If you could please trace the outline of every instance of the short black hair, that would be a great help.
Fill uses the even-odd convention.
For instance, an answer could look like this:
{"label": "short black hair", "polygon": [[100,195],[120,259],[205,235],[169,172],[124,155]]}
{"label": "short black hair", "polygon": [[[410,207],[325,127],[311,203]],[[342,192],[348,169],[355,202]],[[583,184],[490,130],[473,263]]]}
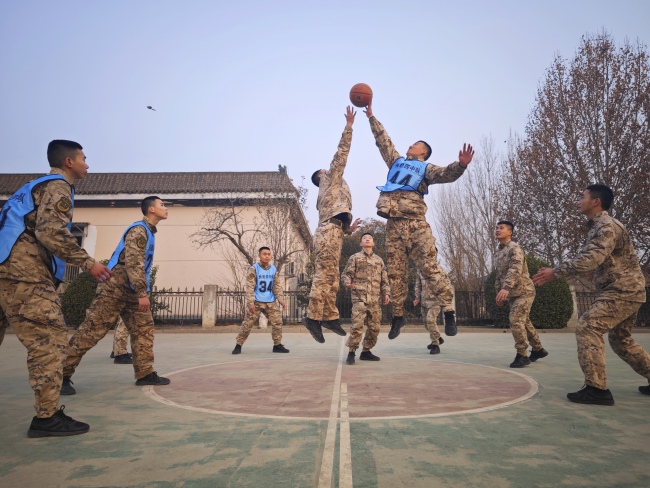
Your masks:
{"label": "short black hair", "polygon": [[320,182],[320,178],[319,174],[322,170],[318,169],[320,170],[317,170],[312,174],[311,179],[312,183],[316,186],[319,187]]}
{"label": "short black hair", "polygon": [[268,250],[269,252],[271,251],[269,247],[265,246],[263,246],[259,248],[258,253],[259,254],[264,250]]}
{"label": "short black hair", "polygon": [[511,221],[505,220],[501,220],[497,222],[497,226],[502,224],[505,225],[509,226],[511,231],[514,231],[514,225]]}
{"label": "short black hair", "polygon": [[614,198],[614,194],[611,188],[605,185],[601,184],[588,185],[586,189],[590,192],[592,199],[600,199],[603,210],[608,210],[611,208]]}
{"label": "short black hair", "polygon": [[148,212],[148,208],[155,205],[156,200],[161,200],[160,197],[156,196],[148,196],[143,200],[141,204],[141,208],[142,214],[146,216]]}
{"label": "short black hair", "polygon": [[370,232],[365,232],[361,235],[360,240],[361,241],[365,235],[370,235],[373,239],[374,241],[374,235]]}
{"label": "short black hair", "polygon": [[58,168],[62,168],[66,157],[70,157],[72,153],[84,148],[77,142],[66,140],[53,140],[48,144],[47,153],[47,157],[50,167]]}
{"label": "short black hair", "polygon": [[426,141],[420,140],[421,141],[417,141],[416,143],[420,142],[424,144],[427,150],[426,156],[424,158],[425,161],[428,160],[432,153],[432,151],[431,147]]}

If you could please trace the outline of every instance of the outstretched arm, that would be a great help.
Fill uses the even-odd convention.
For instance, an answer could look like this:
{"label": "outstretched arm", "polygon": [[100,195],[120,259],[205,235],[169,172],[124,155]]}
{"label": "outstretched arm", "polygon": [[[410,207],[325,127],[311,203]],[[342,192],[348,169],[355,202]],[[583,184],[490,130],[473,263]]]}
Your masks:
{"label": "outstretched arm", "polygon": [[401,157],[401,156],[396,150],[392,141],[385,130],[382,124],[374,117],[372,109],[372,101],[364,111],[369,119],[371,130],[375,138],[376,144],[379,149],[382,156],[388,167],[390,168],[395,161]]}
{"label": "outstretched arm", "polygon": [[346,166],[351,144],[352,132],[352,125],[353,125],[356,113],[350,106],[347,106],[345,117],[346,119],[346,124],[335,155],[330,165],[329,174],[331,181],[335,184],[340,183],[342,180],[344,171]]}

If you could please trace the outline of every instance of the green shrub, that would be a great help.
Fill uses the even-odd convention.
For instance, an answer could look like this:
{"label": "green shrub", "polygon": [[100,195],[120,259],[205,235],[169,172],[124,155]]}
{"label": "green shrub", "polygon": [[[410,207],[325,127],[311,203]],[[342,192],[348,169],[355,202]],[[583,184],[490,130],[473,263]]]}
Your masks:
{"label": "green shrub", "polygon": [[86,310],[90,305],[96,293],[97,283],[88,272],[83,272],[76,277],[68,286],[64,292],[61,299],[62,305],[62,310],[68,325],[73,325],[76,329],[83,321],[86,314]]}
{"label": "green shrub", "polygon": [[[89,307],[96,293],[97,283],[88,272],[83,272],[76,277],[68,286],[61,297],[62,309],[67,325],[77,327],[85,320],[86,311]],[[149,298],[150,298],[151,310],[154,315],[158,312],[170,308],[166,304],[161,301],[157,292],[151,292]],[[151,288],[154,289],[158,265],[152,267],[151,272]],[[106,264],[106,259],[101,263]]]}
{"label": "green shrub", "polygon": [[[530,319],[536,329],[557,329],[566,327],[573,313],[573,300],[568,283],[562,279],[557,279],[541,287],[536,287],[536,296],[530,314]],[[485,297],[489,317],[493,319],[496,327],[509,327],[508,315],[509,311],[509,304],[499,307],[497,306],[495,300],[497,293],[494,286],[496,273],[494,270],[489,276],[485,284]],[[542,267],[549,267],[548,263],[533,257],[532,255],[527,255],[526,260],[531,277]]]}

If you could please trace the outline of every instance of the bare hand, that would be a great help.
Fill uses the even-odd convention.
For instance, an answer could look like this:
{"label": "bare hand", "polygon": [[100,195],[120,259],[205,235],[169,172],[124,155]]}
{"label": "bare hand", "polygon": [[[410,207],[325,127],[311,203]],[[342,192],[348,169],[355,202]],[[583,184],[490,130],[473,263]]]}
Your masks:
{"label": "bare hand", "polygon": [[139,304],[138,309],[143,312],[148,311],[150,308],[150,303],[149,298],[145,296],[145,297],[138,298],[138,302]]}
{"label": "bare hand", "polygon": [[89,271],[89,272],[94,279],[99,282],[104,282],[109,280],[112,275],[112,271],[104,265],[97,261],[95,263]]}
{"label": "bare hand", "polygon": [[474,155],[474,151],[471,144],[464,144],[463,149],[459,151],[459,162],[463,167],[467,167],[472,160]]}
{"label": "bare hand", "polygon": [[420,302],[420,301],[421,300],[417,299],[413,301],[413,306],[417,306]]}
{"label": "bare hand", "polygon": [[383,305],[388,305],[390,302],[390,296],[388,295],[386,295],[384,299]]}
{"label": "bare hand", "polygon": [[356,113],[357,112],[348,105],[346,111],[346,116],[345,114],[346,122],[347,122],[346,127],[352,127],[353,124],[355,119]]}
{"label": "bare hand", "polygon": [[500,290],[496,297],[496,303],[498,306],[502,306],[509,295],[509,291],[504,289],[503,289],[501,290]]}
{"label": "bare hand", "polygon": [[287,307],[286,306],[285,302],[278,300],[278,301],[280,304],[283,310]]}
{"label": "bare hand", "polygon": [[368,118],[371,118],[373,115],[372,106],[372,102],[371,100],[364,111]]}
{"label": "bare hand", "polygon": [[557,278],[552,268],[540,268],[536,274],[532,277],[533,283],[537,286],[541,286]]}
{"label": "bare hand", "polygon": [[248,309],[251,314],[253,314],[255,312],[255,308],[254,304],[252,304],[248,306]]}
{"label": "bare hand", "polygon": [[350,227],[350,233],[352,233],[356,231],[359,226],[362,222],[359,218],[355,220]]}

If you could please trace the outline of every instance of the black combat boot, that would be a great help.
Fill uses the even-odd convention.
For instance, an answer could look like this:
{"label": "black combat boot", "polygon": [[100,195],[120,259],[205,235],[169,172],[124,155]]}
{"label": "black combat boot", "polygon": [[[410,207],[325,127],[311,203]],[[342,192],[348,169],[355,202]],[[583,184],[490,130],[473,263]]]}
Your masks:
{"label": "black combat boot", "polygon": [[530,361],[534,362],[538,359],[544,358],[544,357],[548,356],[549,353],[543,348],[542,348],[538,351],[532,350],[529,357]]}
{"label": "black combat boot", "polygon": [[362,351],[359,358],[360,360],[373,361],[379,361],[380,359],[379,357],[375,355],[370,351]]}
{"label": "black combat boot", "polygon": [[89,425],[85,423],[77,421],[64,414],[65,405],[62,405],[58,411],[51,418],[43,418],[33,417],[32,421],[27,434],[29,438],[34,438],[52,436],[69,436],[83,434],[89,432]]}
{"label": "black combat boot", "polygon": [[71,381],[71,377],[64,376],[62,385],[60,393],[62,395],[72,395],[76,394],[76,389],[72,386],[73,382]]}
{"label": "black combat boot", "polygon": [[650,395],[650,385],[644,385],[646,386],[642,386],[638,387],[639,392],[645,395]]}
{"label": "black combat boot", "polygon": [[157,372],[154,371],[146,376],[137,380],[135,384],[138,386],[153,385],[153,386],[166,385],[170,384],[170,380],[167,378],[158,376]]}
{"label": "black combat boot", "polygon": [[278,345],[274,345],[272,351],[274,353],[288,353],[291,351],[284,346],[285,345],[279,344]]}
{"label": "black combat boot", "polygon": [[440,349],[439,345],[437,345],[431,344],[430,353],[431,354],[440,354]]}
{"label": "black combat boot", "polygon": [[132,355],[128,354],[124,354],[115,356],[114,361],[115,364],[133,364],[133,362]]}
{"label": "black combat boot", "polygon": [[303,317],[303,322],[305,326],[309,331],[312,336],[316,341],[320,343],[324,343],[325,339],[323,335],[321,326],[321,322],[311,319],[307,317]]}
{"label": "black combat boot", "polygon": [[355,353],[354,351],[350,351],[348,354],[346,361],[346,364],[351,365],[355,364]]}
{"label": "black combat boot", "polygon": [[238,344],[236,344],[236,345],[232,352],[233,355],[240,354],[241,352],[242,346]]}
{"label": "black combat boot", "polygon": [[405,317],[401,316],[394,316],[392,320],[391,327],[388,336],[389,339],[395,339],[400,334],[400,330],[406,323]]}
{"label": "black combat boot", "polygon": [[[443,345],[444,344],[444,340],[441,336],[439,339],[439,345]],[[433,343],[432,343],[427,346],[427,349],[432,349],[434,345]]]}
{"label": "black combat boot", "polygon": [[522,368],[530,364],[531,364],[531,360],[526,356],[522,356],[518,352],[514,360],[510,365],[511,368]]}
{"label": "black combat boot", "polygon": [[457,328],[455,315],[455,311],[449,311],[444,313],[445,327],[445,334],[448,336],[455,336],[457,333]]}
{"label": "black combat boot", "polygon": [[567,398],[572,402],[584,404],[606,405],[611,406],[615,405],[613,397],[609,389],[601,389],[588,385],[584,385],[583,388],[576,392],[567,394]]}
{"label": "black combat boot", "polygon": [[347,334],[345,330],[341,327],[341,324],[339,319],[333,319],[335,320],[322,321],[321,323],[322,327],[332,331],[338,335],[342,336],[346,336]]}

